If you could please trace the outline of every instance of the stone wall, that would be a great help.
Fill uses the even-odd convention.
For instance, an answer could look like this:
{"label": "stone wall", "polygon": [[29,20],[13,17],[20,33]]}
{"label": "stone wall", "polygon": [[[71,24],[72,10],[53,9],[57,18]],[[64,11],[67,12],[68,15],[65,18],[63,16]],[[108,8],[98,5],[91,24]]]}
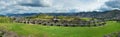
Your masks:
{"label": "stone wall", "polygon": [[106,24],[104,20],[96,20],[84,21],[80,20],[74,21],[76,20],[71,21],[61,20],[42,20],[38,19],[40,20],[36,19],[16,19],[12,21],[19,23],[32,24],[41,25],[54,26],[70,26],[74,27],[78,26],[85,27],[97,26],[101,26]]}

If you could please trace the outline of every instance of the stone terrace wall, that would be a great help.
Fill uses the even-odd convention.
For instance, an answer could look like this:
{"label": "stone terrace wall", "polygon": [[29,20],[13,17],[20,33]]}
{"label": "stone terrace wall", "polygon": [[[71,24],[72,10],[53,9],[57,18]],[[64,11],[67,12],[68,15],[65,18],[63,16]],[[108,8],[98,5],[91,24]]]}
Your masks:
{"label": "stone terrace wall", "polygon": [[85,27],[98,26],[102,26],[106,24],[107,23],[103,20],[96,20],[84,21],[80,20],[74,21],[76,20],[71,21],[59,20],[46,20],[48,21],[44,20],[42,20],[38,19],[40,20],[36,19],[16,19],[12,21],[19,23],[32,24],[41,25],[54,26],[70,26],[74,27],[78,26]]}

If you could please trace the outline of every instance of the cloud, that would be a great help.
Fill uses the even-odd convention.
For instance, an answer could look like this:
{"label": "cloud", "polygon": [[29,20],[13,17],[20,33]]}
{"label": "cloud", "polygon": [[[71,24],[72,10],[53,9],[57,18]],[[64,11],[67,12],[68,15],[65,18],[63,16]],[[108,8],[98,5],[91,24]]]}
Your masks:
{"label": "cloud", "polygon": [[113,8],[120,8],[120,0],[112,0],[108,2],[106,2],[106,4],[107,6]]}
{"label": "cloud", "polygon": [[[69,0],[71,1],[67,0],[54,0],[54,5],[53,3],[54,7],[61,8],[71,9],[75,9],[81,11],[91,11],[95,10],[99,8],[103,5],[104,5],[105,2],[109,0]],[[56,2],[57,1],[59,2]]]}
{"label": "cloud", "polygon": [[49,7],[50,5],[50,3],[48,1],[44,0],[22,0],[21,2],[20,0],[18,4],[22,6],[26,6],[37,7]]}
{"label": "cloud", "polygon": [[119,0],[0,0],[0,14],[15,13],[56,13],[65,12],[63,13],[68,12],[74,12],[87,11],[85,12],[90,11],[97,11],[95,10],[101,11],[110,10],[114,8],[120,8],[120,7],[119,3],[120,4]]}

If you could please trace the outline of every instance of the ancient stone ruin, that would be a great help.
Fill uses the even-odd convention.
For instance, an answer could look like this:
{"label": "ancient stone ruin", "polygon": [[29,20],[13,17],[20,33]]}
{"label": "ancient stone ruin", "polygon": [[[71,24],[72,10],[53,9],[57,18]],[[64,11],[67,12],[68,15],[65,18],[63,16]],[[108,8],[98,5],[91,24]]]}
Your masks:
{"label": "ancient stone ruin", "polygon": [[107,23],[103,20],[92,20],[86,21],[78,19],[70,21],[64,20],[59,19],[55,18],[47,20],[35,19],[29,19],[21,18],[17,18],[13,20],[14,22],[28,24],[32,24],[41,25],[54,26],[61,26],[70,27],[68,26],[73,27],[77,27],[78,26],[85,27],[98,26],[102,26],[106,24]]}

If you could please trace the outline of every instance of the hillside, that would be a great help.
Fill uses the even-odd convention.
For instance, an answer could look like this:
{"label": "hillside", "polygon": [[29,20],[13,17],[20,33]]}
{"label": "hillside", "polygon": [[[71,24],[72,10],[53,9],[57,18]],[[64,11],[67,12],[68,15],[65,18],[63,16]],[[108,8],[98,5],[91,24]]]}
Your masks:
{"label": "hillside", "polygon": [[[12,35],[14,36],[15,34],[15,36],[26,37],[103,37],[107,36],[114,37],[118,36],[119,34],[114,35],[110,33],[119,32],[120,31],[119,27],[120,29],[120,22],[118,22],[114,20],[110,21],[108,20],[106,21],[105,19],[105,23],[107,24],[100,26],[94,26],[88,27],[90,26],[84,27],[71,27],[57,26],[47,26],[40,24],[30,24],[15,22],[14,23],[12,18],[2,16],[1,18],[0,16],[0,37],[6,34],[8,37]],[[117,10],[112,10],[114,11],[109,11],[105,13],[101,13],[101,16],[104,16],[103,19],[110,18],[114,19],[112,18],[118,18],[120,13],[119,14],[119,10],[115,11]],[[41,14],[43,15],[37,15],[30,17],[24,17],[22,18],[33,19],[49,19],[49,20],[53,18],[55,16],[45,15]],[[85,16],[84,17],[82,16],[81,15],[79,19],[87,21],[91,20],[92,18],[93,20],[93,16],[97,15],[97,13],[94,13],[94,14],[88,13],[84,13],[86,14],[88,15],[92,15],[91,17]],[[76,17],[77,17],[77,18],[74,17],[76,16],[62,16],[58,16],[59,19],[66,20],[71,20],[72,18],[72,21],[76,19],[77,19],[78,19],[78,17],[78,14]],[[95,21],[99,19],[96,19],[95,16],[94,19]],[[84,14],[83,12],[82,15],[84,15]],[[21,19],[21,17],[18,18]],[[99,16],[100,18],[100,15]],[[4,33],[5,32],[7,33]],[[2,34],[3,33],[5,34]]]}
{"label": "hillside", "polygon": [[103,18],[107,17],[105,18],[118,17],[120,14],[120,10],[115,9],[117,10],[113,10],[101,12],[94,11],[92,12],[82,12],[70,13],[31,13],[19,14],[7,14],[3,16],[9,16],[9,17],[13,16],[18,17],[23,17],[27,16],[28,17],[33,16],[37,16],[45,14],[47,15],[54,16],[73,16],[86,17],[94,17],[99,18]]}
{"label": "hillside", "polygon": [[0,23],[0,27],[5,27],[7,30],[16,32],[19,36],[23,36],[28,37],[28,36],[35,37],[102,37],[107,34],[115,32],[120,31],[119,27],[120,29],[120,24],[119,26],[120,23],[118,23],[114,21],[108,21],[106,25],[105,26],[97,27],[62,27],[52,26],[48,26],[34,25],[23,24],[17,23]]}

